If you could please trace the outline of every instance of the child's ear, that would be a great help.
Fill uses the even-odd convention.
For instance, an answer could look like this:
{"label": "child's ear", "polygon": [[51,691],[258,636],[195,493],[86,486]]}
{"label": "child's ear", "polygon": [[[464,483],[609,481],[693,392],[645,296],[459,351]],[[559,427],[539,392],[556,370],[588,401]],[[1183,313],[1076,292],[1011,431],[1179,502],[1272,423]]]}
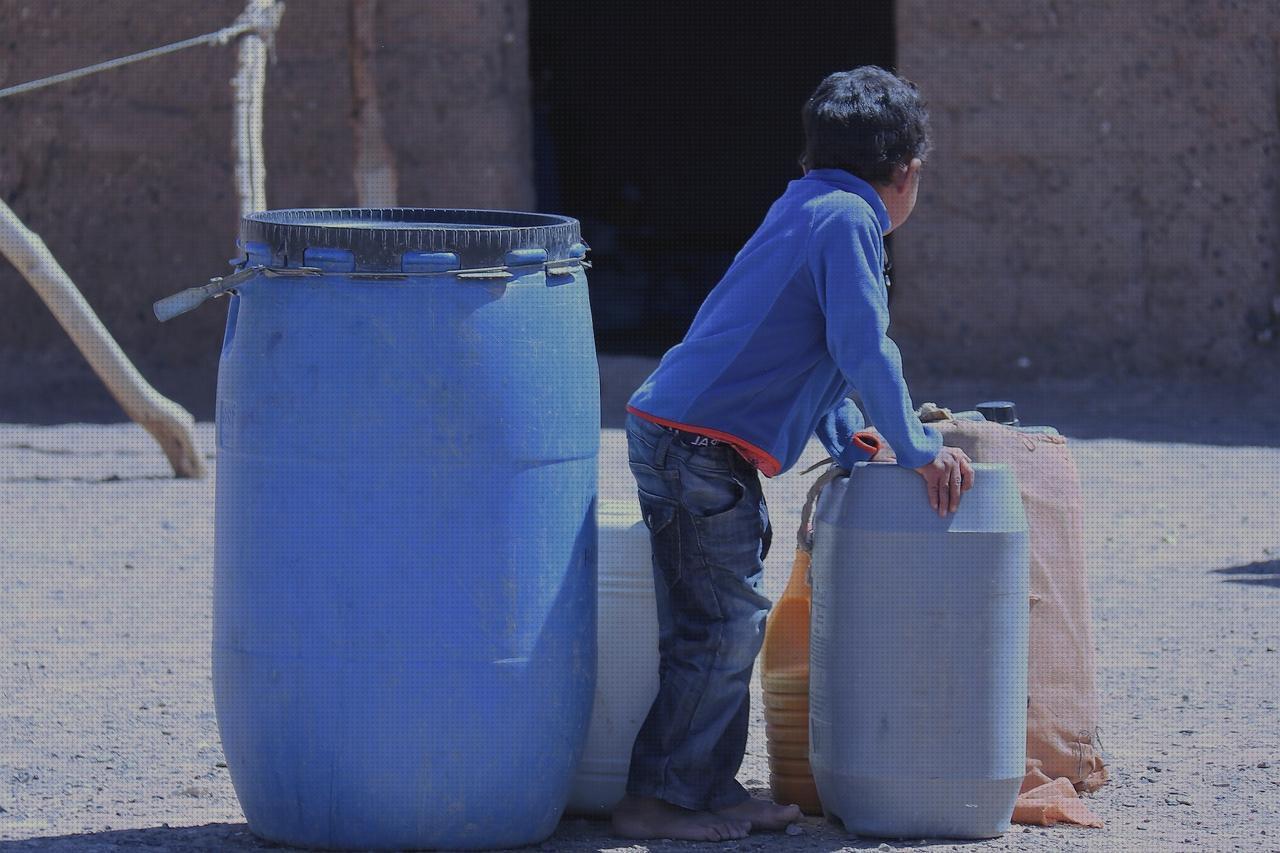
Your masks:
{"label": "child's ear", "polygon": [[922,161],[918,158],[914,158],[907,164],[900,164],[895,170],[891,182],[895,191],[900,194],[905,194],[913,184],[919,174],[922,167]]}
{"label": "child's ear", "polygon": [[923,164],[921,158],[913,158],[907,166],[904,172],[904,181],[906,186],[910,188],[919,177]]}

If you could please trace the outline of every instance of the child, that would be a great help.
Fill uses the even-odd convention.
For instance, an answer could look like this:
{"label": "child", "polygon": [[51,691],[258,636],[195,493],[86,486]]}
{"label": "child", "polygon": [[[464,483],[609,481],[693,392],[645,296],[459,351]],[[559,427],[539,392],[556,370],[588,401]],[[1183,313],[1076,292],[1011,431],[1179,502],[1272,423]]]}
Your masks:
{"label": "child", "polygon": [[887,336],[888,313],[883,236],[905,222],[915,204],[922,161],[929,150],[927,116],[914,84],[871,66],[827,76],[802,109],[806,143],[803,178],[792,181],[701,307],[683,341],[669,351],[629,401],[627,424],[629,460],[652,541],[660,634],[660,689],[634,744],[626,796],[613,815],[614,832],[624,838],[742,839],[752,829],[780,829],[801,816],[798,807],[752,798],[735,779],[744,752],[749,720],[749,682],[771,604],[759,591],[772,533],[757,471],[771,477],[791,468],[814,433],[843,468],[871,457],[878,447],[847,392],[857,389],[873,422],[896,452],[898,462],[923,476],[930,505],[942,515],[957,508],[961,491],[971,487],[973,472],[963,451],[943,447],[938,434],[917,420],[902,374],[899,350]]}

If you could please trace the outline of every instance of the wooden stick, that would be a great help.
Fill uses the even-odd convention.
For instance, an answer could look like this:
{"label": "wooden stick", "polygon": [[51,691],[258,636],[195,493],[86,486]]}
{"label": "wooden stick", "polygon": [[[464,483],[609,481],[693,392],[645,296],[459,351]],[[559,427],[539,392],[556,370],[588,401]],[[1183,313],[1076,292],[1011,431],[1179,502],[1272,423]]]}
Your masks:
{"label": "wooden stick", "polygon": [[4,201],[0,199],[0,250],[27,280],[54,315],[130,419],[144,427],[160,445],[178,478],[198,478],[203,476],[204,468],[194,440],[194,419],[183,407],[163,396],[148,384],[123,352],[39,236],[28,229]]}
{"label": "wooden stick", "polygon": [[[259,33],[249,32],[240,37],[238,49],[238,68],[232,82],[234,97],[233,132],[233,148],[236,156],[235,179],[240,205],[240,216],[266,209],[265,170],[265,155],[262,139],[264,90],[268,46]],[[265,13],[273,4],[273,0],[248,0],[247,13]]]}
{"label": "wooden stick", "polygon": [[353,173],[359,207],[396,207],[397,177],[394,155],[385,138],[377,93],[374,58],[376,47],[376,0],[349,0],[349,26],[352,109],[351,117],[355,146],[355,159]]}

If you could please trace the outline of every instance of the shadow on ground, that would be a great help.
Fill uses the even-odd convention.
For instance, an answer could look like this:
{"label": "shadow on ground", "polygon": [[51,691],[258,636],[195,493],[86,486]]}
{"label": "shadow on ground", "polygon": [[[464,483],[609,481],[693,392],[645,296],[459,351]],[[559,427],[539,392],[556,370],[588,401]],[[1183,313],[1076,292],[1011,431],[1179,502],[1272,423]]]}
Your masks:
{"label": "shadow on ground", "polygon": [[113,474],[100,477],[82,476],[53,476],[37,475],[0,478],[0,483],[7,484],[83,484],[94,485],[112,483],[126,483],[148,481],[171,481],[175,478],[171,475],[143,475],[123,477]]}
{"label": "shadow on ground", "polygon": [[[42,853],[115,853],[119,851],[164,851],[168,853],[205,853],[209,851],[271,850],[280,852],[303,850],[259,839],[250,832],[246,823],[211,823],[199,826],[179,827],[163,826],[33,838],[17,841],[0,841],[0,853],[35,851]],[[734,849],[745,848],[761,850],[802,849],[811,853],[815,851],[952,848],[968,846],[971,842],[943,839],[920,839],[886,844],[883,839],[862,838],[845,833],[837,824],[822,818],[805,817],[800,824],[803,828],[800,838],[779,832],[755,833],[748,840],[727,845]],[[607,821],[568,817],[559,824],[555,833],[544,842],[517,849],[532,851],[564,851],[568,853],[585,853],[608,850],[646,850],[653,853],[715,849],[719,845],[663,840],[644,842],[630,842],[609,836]],[[1006,838],[1028,830],[1015,826]]]}
{"label": "shadow on ground", "polygon": [[0,853],[17,853],[21,851],[75,851],[81,853],[146,850],[191,853],[218,850],[290,850],[254,837],[244,823],[214,823],[200,826],[182,827],[163,826],[140,829],[117,830],[27,839],[19,841],[0,841]]}
{"label": "shadow on ground", "polygon": [[1280,588],[1280,559],[1276,560],[1260,561],[1232,567],[1222,568],[1212,570],[1213,574],[1225,575],[1224,582],[1255,586],[1267,586]]}

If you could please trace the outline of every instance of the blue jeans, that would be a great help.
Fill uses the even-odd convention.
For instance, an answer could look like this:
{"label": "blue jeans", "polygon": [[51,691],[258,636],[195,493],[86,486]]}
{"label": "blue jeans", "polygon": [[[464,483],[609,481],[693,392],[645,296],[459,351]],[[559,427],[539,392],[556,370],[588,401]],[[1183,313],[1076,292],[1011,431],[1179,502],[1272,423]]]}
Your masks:
{"label": "blue jeans", "polygon": [[659,629],[659,692],[634,742],[627,788],[629,794],[660,799],[690,809],[722,809],[746,800],[748,793],[735,779],[743,757],[749,725],[749,685],[754,661],[762,645],[770,601],[762,595],[763,561],[768,552],[772,532],[757,470],[728,444],[714,444],[628,414],[626,426],[630,467],[636,480],[642,512],[651,537]]}

